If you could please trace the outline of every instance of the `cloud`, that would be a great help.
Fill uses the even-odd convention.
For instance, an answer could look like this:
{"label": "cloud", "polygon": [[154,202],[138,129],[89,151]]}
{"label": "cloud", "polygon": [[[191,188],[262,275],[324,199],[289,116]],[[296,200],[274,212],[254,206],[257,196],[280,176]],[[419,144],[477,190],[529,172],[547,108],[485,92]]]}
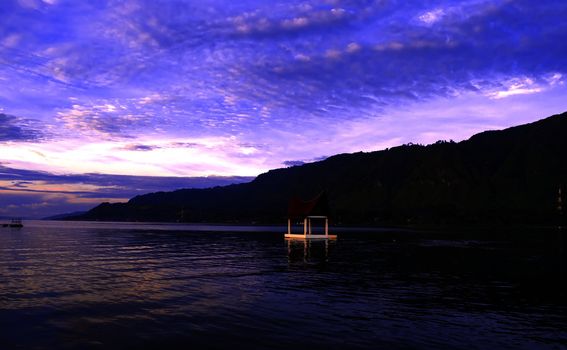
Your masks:
{"label": "cloud", "polygon": [[[13,9],[10,16],[20,25],[8,35],[31,46],[33,54],[12,50],[2,56],[22,75],[36,74],[39,83],[48,79],[69,85],[80,100],[56,110],[57,119],[71,132],[103,134],[107,137],[132,137],[159,124],[164,131],[232,133],[259,127],[270,117],[267,125],[277,128],[296,126],[303,118],[315,115],[323,119],[363,118],[405,102],[451,96],[475,88],[474,82],[483,81],[481,88],[489,90],[515,77],[523,76],[536,80],[551,72],[566,73],[561,58],[565,53],[564,46],[556,44],[567,39],[564,28],[559,24],[567,6],[560,3],[538,3],[534,1],[470,1],[450,2],[439,0],[413,4],[399,2],[347,1],[270,2],[252,1],[232,4],[215,1],[210,4],[139,0],[119,2],[107,0],[105,4],[45,5],[44,13],[28,13],[29,9]],[[45,35],[35,30],[40,24],[47,28]],[[71,41],[63,33],[70,33],[81,40]],[[69,14],[79,14],[74,20]]]}
{"label": "cloud", "polygon": [[171,142],[170,145],[171,147],[180,148],[192,148],[199,147],[200,145],[199,143],[193,142]]}
{"label": "cloud", "polygon": [[75,104],[70,108],[58,112],[57,121],[62,122],[66,128],[87,135],[94,135],[109,138],[117,137],[120,138],[132,138],[131,133],[139,129],[146,127],[153,127],[154,123],[159,119],[145,113],[131,108],[127,105],[117,106],[102,100],[100,104],[83,105]]}
{"label": "cloud", "polygon": [[45,135],[40,131],[34,127],[35,121],[28,119],[19,118],[17,117],[0,113],[0,142],[6,142],[10,141],[15,142],[38,142],[44,139]]}
{"label": "cloud", "polygon": [[[207,188],[251,181],[253,177],[241,177],[237,176],[229,177],[216,176],[204,177],[163,177],[96,174],[79,174],[57,175],[52,173],[11,168],[0,164],[0,207],[3,208],[0,215],[28,216],[43,217],[69,211],[86,210],[104,201],[125,201],[135,196],[151,192],[168,191],[184,188]],[[34,210],[29,212],[33,205]]]}
{"label": "cloud", "polygon": [[[362,109],[373,106],[393,105],[407,101],[453,96],[471,88],[471,81],[483,79],[488,89],[521,74],[535,80],[552,72],[563,72],[565,67],[559,58],[566,53],[556,43],[567,39],[567,35],[554,11],[565,13],[565,6],[544,6],[528,1],[523,1],[523,7],[505,2],[496,2],[465,6],[451,9],[441,20],[439,11],[428,12],[430,21],[436,20],[436,27],[426,28],[401,22],[386,28],[377,24],[375,28],[365,28],[364,32],[382,32],[382,36],[372,40],[367,34],[344,30],[344,44],[337,44],[337,40],[329,40],[330,45],[323,44],[319,47],[308,47],[309,52],[302,52],[299,57],[309,57],[309,60],[276,60],[255,72],[266,82],[278,81],[283,91],[279,97],[280,101],[317,113],[327,106],[334,105],[352,112],[353,107]],[[539,33],[543,24],[535,18],[555,18],[545,25],[549,37],[540,42]],[[530,7],[542,16],[530,16]],[[357,37],[360,43],[350,44],[345,43]],[[327,113],[331,119],[337,113]],[[518,37],[524,38],[522,43],[517,42]],[[296,46],[302,43],[298,38]]]}
{"label": "cloud", "polygon": [[[204,188],[251,181],[253,177],[229,176],[188,177],[131,176],[127,175],[92,174],[76,174],[58,175],[47,172],[10,168],[0,164],[0,181],[10,182],[10,188],[24,188],[30,191],[41,191],[50,192],[49,186],[69,185],[67,193],[80,193],[87,192],[124,197],[151,192],[173,190],[181,188]],[[72,184],[83,186],[81,190],[73,189]],[[38,185],[30,188],[30,184]]]}
{"label": "cloud", "polygon": [[486,95],[492,99],[499,99],[517,95],[535,94],[553,87],[556,85],[564,85],[563,74],[557,73],[551,73],[546,76],[538,77],[537,81],[532,78],[526,77],[515,77],[503,82],[492,91],[486,92]]}
{"label": "cloud", "polygon": [[289,160],[282,162],[283,165],[287,167],[300,166],[308,163],[322,161],[329,157],[327,156],[318,156],[320,157],[315,157],[311,159],[297,160]]}
{"label": "cloud", "polygon": [[281,163],[287,167],[300,166],[306,163],[304,161],[296,160],[291,160],[289,161],[283,161],[285,162]]}
{"label": "cloud", "polygon": [[161,147],[153,145],[135,144],[129,144],[125,146],[122,149],[130,151],[143,151],[143,152],[147,151],[151,151],[156,149],[160,149]]}
{"label": "cloud", "polygon": [[431,25],[440,20],[445,13],[443,9],[434,9],[436,10],[429,11],[424,13],[418,17],[420,21],[421,21],[428,25]]}
{"label": "cloud", "polygon": [[269,9],[256,3],[257,8],[253,11],[249,12],[245,12],[228,18],[229,25],[232,25],[233,34],[244,37],[269,38],[291,36],[296,36],[299,34],[313,33],[323,30],[332,30],[335,28],[348,25],[350,23],[367,16],[372,9],[372,5],[365,7],[365,11],[355,11],[355,7],[348,11],[341,7],[336,7],[331,5],[313,6],[307,3],[297,4],[282,3],[276,4],[275,8]]}

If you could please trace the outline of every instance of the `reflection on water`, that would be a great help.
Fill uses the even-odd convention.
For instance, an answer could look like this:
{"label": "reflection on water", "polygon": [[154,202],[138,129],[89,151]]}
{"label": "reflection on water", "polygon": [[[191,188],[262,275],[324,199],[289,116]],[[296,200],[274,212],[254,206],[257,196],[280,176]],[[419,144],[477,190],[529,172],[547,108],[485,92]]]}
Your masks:
{"label": "reflection on water", "polygon": [[288,260],[289,264],[298,262],[308,264],[320,264],[328,262],[330,245],[337,243],[333,240],[321,239],[312,240],[308,239],[286,239],[288,256]]}
{"label": "reflection on water", "polygon": [[284,241],[282,228],[231,228],[232,232],[221,232],[221,227],[173,225],[170,231],[166,225],[34,222],[19,230],[0,230],[0,344],[2,349],[76,349],[197,347],[224,348],[240,345],[250,348],[302,349],[384,348],[559,348],[567,343],[567,319],[565,233],[556,230],[439,232],[379,231],[354,230],[342,233],[337,241]]}

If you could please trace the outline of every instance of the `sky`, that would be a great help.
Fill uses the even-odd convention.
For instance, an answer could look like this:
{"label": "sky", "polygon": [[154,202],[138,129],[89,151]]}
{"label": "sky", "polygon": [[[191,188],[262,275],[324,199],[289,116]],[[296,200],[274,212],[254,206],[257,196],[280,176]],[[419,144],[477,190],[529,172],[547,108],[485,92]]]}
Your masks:
{"label": "sky", "polygon": [[0,0],[0,216],[42,217],[68,211],[85,210],[103,201],[123,201],[141,193],[188,187],[204,187],[250,181],[253,177],[270,169],[310,163],[338,153],[378,150],[410,142],[428,144],[440,140],[462,141],[479,132],[527,123],[567,110],[567,1],[530,0],[398,0],[91,0]]}

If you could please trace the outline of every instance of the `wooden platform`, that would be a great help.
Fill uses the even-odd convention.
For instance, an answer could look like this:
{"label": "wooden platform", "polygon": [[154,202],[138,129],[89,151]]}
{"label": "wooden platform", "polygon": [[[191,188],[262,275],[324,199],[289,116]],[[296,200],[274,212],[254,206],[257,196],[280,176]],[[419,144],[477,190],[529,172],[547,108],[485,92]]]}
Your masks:
{"label": "wooden platform", "polygon": [[9,228],[23,228],[23,224],[2,224],[2,227]]}
{"label": "wooden platform", "polygon": [[18,218],[11,219],[11,222],[9,223],[2,224],[2,227],[17,228],[21,228],[23,227],[22,220]]}
{"label": "wooden platform", "polygon": [[285,239],[305,240],[308,239],[328,239],[333,240],[337,239],[337,235],[314,234],[306,234],[308,235],[300,234],[285,234]]}

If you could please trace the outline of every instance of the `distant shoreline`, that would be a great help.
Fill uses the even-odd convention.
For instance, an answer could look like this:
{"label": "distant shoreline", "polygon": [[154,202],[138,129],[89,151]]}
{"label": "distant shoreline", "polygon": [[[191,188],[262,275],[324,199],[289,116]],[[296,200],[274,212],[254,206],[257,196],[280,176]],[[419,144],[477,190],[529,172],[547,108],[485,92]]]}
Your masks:
{"label": "distant shoreline", "polygon": [[[512,230],[562,230],[567,231],[567,226],[560,227],[556,225],[533,225],[519,224],[515,225],[497,224],[467,224],[459,225],[455,224],[451,225],[354,225],[335,225],[331,224],[329,229],[338,232],[426,232],[430,231],[443,232],[478,230],[483,231],[503,230],[507,231]],[[285,223],[237,223],[215,222],[194,222],[188,223],[173,222],[133,221],[114,221],[92,220],[62,220],[28,219],[25,221],[42,222],[60,222],[96,224],[104,225],[109,224],[114,224],[122,226],[129,225],[152,226],[187,227],[223,227],[227,228],[231,227],[242,228],[270,228],[272,229],[281,228],[283,233],[286,228]]]}

